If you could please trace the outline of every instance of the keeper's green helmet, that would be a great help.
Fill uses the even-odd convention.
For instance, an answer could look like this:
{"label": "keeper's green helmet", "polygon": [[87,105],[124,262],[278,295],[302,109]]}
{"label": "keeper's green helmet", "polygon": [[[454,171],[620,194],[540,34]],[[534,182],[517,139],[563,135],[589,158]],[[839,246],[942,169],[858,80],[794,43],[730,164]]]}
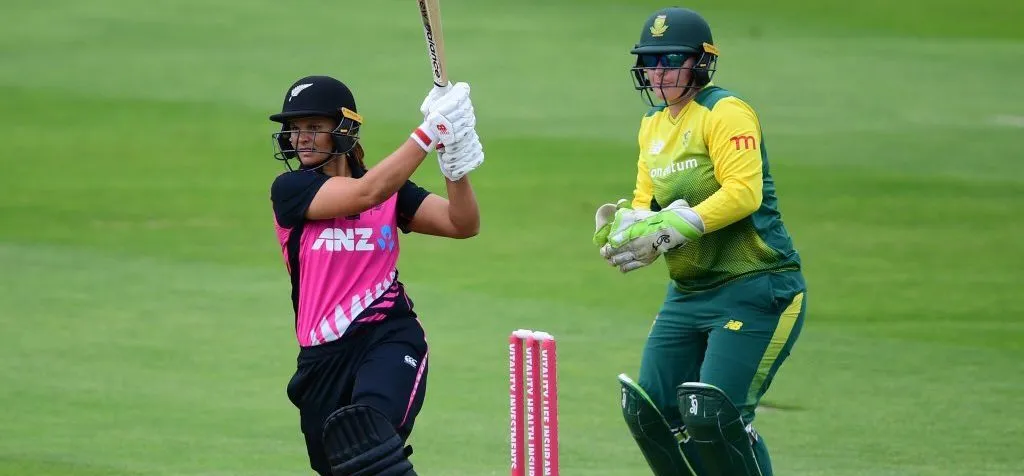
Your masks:
{"label": "keeper's green helmet", "polygon": [[639,40],[630,52],[637,56],[635,65],[631,70],[635,88],[641,91],[653,105],[650,95],[652,87],[648,75],[651,70],[662,69],[684,69],[684,64],[688,58],[695,58],[693,65],[686,68],[693,72],[689,84],[681,85],[687,93],[695,89],[699,89],[709,83],[715,71],[719,52],[714,42],[710,26],[702,16],[693,10],[677,7],[668,7],[655,12],[645,21]]}

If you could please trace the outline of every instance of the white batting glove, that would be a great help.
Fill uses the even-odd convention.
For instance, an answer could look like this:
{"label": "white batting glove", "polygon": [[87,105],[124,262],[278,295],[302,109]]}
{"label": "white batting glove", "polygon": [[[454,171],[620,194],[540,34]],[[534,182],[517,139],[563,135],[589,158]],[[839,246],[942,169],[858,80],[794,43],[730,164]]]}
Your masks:
{"label": "white batting glove", "polygon": [[467,83],[460,82],[455,84],[450,90],[435,101],[427,103],[427,114],[423,123],[412,132],[411,136],[424,151],[428,153],[436,147],[441,148],[442,144],[455,143],[466,137],[475,127],[476,120],[471,100],[469,96],[470,88]]}
{"label": "white batting glove", "polygon": [[451,90],[453,86],[450,81],[444,86],[440,86],[434,85],[433,87],[421,104],[420,110],[425,120],[429,114],[431,105]]}
{"label": "white batting glove", "polygon": [[484,163],[484,153],[478,136],[474,128],[462,139],[437,149],[439,166],[443,175],[450,181],[457,181]]}

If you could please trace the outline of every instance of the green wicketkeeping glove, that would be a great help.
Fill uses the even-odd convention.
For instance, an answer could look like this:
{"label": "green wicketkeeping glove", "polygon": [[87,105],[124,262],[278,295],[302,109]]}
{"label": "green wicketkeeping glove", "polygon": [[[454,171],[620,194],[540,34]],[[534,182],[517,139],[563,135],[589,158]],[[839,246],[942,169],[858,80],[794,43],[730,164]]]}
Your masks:
{"label": "green wicketkeeping glove", "polygon": [[595,233],[593,237],[593,243],[598,246],[604,246],[608,241],[609,235],[614,232],[621,232],[642,219],[652,215],[655,213],[645,210],[634,210],[630,208],[630,202],[626,199],[619,199],[615,204],[607,203],[600,206],[597,210],[595,217]]}
{"label": "green wicketkeeping glove", "polygon": [[691,209],[685,200],[676,200],[667,207],[622,229],[613,228],[606,239],[606,243],[601,249],[602,256],[611,264],[624,272],[628,272],[652,263],[664,252],[699,238],[704,234],[704,225],[699,215]]}

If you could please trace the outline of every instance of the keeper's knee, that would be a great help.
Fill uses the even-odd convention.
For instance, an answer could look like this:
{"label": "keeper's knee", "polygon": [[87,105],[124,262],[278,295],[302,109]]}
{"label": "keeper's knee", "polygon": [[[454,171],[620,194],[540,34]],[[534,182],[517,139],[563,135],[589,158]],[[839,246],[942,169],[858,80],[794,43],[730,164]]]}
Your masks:
{"label": "keeper's knee", "polygon": [[703,466],[712,474],[743,476],[760,476],[760,469],[753,448],[752,441],[740,412],[723,391],[715,386],[696,382],[688,382],[679,386],[677,390],[680,411],[690,442],[698,449]]}

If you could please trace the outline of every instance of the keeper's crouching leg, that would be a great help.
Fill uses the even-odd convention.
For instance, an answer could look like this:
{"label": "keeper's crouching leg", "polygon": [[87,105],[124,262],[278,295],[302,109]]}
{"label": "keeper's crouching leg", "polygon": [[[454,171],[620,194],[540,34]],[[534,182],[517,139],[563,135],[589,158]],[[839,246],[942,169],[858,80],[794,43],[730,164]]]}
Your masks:
{"label": "keeper's crouching leg", "polygon": [[762,476],[754,449],[752,438],[739,411],[723,391],[712,385],[695,382],[688,382],[679,386],[677,390],[680,412],[690,438],[689,444],[696,447],[707,476]]}

